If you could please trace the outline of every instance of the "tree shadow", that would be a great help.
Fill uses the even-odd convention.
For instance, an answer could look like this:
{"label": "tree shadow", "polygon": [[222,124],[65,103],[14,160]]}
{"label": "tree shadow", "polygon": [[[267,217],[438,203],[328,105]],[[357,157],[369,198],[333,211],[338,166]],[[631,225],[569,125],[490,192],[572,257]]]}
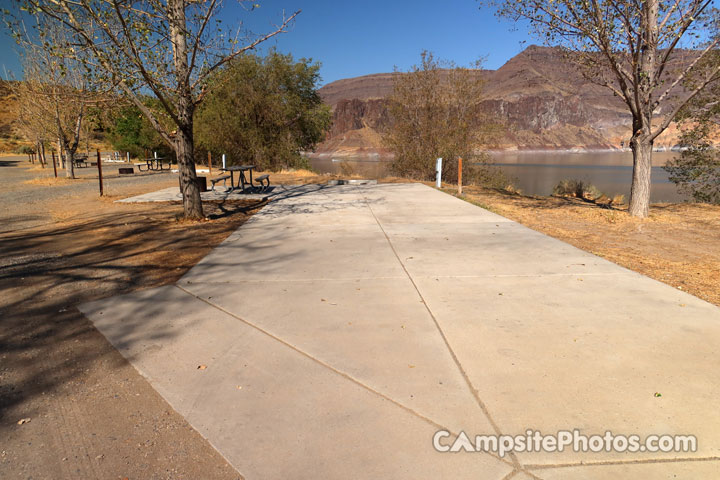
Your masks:
{"label": "tree shadow", "polygon": [[[8,411],[36,397],[72,383],[95,363],[105,361],[114,366],[124,365],[117,353],[76,306],[86,302],[174,283],[200,260],[204,271],[229,264],[227,258],[233,258],[233,267],[255,272],[282,272],[282,267],[315,246],[296,241],[289,229],[267,228],[241,245],[235,241],[244,236],[244,230],[235,230],[259,208],[265,206],[260,216],[282,220],[298,213],[324,213],[351,207],[355,199],[332,201],[317,196],[332,190],[341,192],[347,188],[315,185],[281,188],[267,201],[222,201],[214,205],[209,217],[220,222],[181,223],[173,221],[173,208],[179,212],[181,207],[133,206],[125,209],[78,219],[68,224],[52,224],[37,228],[0,233],[0,354],[3,364],[0,373],[0,418],[4,418]],[[124,342],[145,341],[134,333],[149,318],[162,312],[163,304],[150,296],[141,295],[119,334]],[[173,335],[172,330],[153,330],[152,341],[170,340]],[[227,234],[231,235],[220,246],[214,248]]]}

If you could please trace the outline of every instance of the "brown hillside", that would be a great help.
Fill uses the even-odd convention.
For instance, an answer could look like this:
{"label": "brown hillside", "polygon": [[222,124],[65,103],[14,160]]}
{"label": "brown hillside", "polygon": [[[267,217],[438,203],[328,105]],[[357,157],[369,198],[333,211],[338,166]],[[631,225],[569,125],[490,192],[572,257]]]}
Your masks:
{"label": "brown hillside", "polygon": [[[624,103],[607,89],[589,82],[564,56],[559,48],[530,46],[497,70],[477,72],[485,79],[486,98],[483,108],[506,125],[505,135],[488,148],[507,149],[616,149],[629,140],[631,118]],[[392,92],[392,72],[340,80],[320,88],[321,97],[333,108],[334,124],[326,142],[320,145],[316,153],[328,155],[347,155],[362,154],[372,151],[383,154],[379,135],[355,134],[355,130],[368,129],[377,132],[387,125],[388,117],[383,99]],[[656,141],[658,147],[674,147],[677,142],[677,129],[671,128]],[[687,63],[695,52],[679,51],[668,71]],[[360,138],[367,139],[368,143],[359,143]]]}

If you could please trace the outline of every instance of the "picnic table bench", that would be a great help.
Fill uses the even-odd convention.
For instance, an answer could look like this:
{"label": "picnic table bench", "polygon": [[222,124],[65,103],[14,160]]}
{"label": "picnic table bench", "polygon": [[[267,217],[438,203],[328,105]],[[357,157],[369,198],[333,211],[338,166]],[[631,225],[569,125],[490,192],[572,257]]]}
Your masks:
{"label": "picnic table bench", "polygon": [[259,188],[260,192],[265,192],[270,186],[269,175],[267,174],[263,174],[265,175],[257,176],[256,181],[261,185],[257,188]]}
{"label": "picnic table bench", "polygon": [[222,181],[223,182],[223,186],[226,186],[226,180],[230,178],[232,176],[228,175],[223,175],[225,176],[218,177],[214,179],[211,179],[211,191],[214,191],[215,186],[218,182]]}

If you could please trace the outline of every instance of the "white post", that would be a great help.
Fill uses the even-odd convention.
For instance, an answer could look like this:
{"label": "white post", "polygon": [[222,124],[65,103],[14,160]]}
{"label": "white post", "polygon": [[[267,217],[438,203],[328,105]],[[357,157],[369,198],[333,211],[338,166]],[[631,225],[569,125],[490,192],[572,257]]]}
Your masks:
{"label": "white post", "polygon": [[436,186],[437,188],[441,188],[441,180],[442,162],[442,158],[437,158],[436,163]]}
{"label": "white post", "polygon": [[222,156],[222,165],[223,171],[226,167],[226,157],[224,153]]}
{"label": "white post", "polygon": [[127,163],[130,163],[130,155],[129,150],[127,153],[126,151]]}
{"label": "white post", "polygon": [[157,159],[157,152],[155,151],[152,153],[154,154],[154,158]]}

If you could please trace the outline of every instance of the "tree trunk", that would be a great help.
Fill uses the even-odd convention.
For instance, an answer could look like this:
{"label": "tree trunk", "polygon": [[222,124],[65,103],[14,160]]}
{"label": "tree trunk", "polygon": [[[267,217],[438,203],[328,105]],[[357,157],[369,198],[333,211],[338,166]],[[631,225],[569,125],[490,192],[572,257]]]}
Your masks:
{"label": "tree trunk", "polygon": [[651,180],[652,156],[653,142],[649,140],[647,136],[641,135],[632,138],[630,144],[633,154],[633,172],[629,208],[630,215],[641,218],[647,218],[649,211]]}
{"label": "tree trunk", "polygon": [[185,218],[198,220],[204,218],[201,198],[197,182],[194,158],[193,123],[194,105],[192,91],[188,82],[189,74],[187,39],[187,30],[185,10],[186,4],[184,0],[171,0],[167,3],[169,7],[170,33],[173,49],[173,56],[178,94],[176,103],[177,109],[178,127],[175,139],[175,151],[177,158]]}
{"label": "tree trunk", "polygon": [[204,217],[200,193],[196,179],[196,172],[194,160],[194,144],[192,134],[192,126],[186,132],[185,129],[178,129],[177,135],[175,141],[175,151],[177,158],[178,167],[180,179],[180,186],[183,197],[183,205],[185,218],[192,219],[203,219]]}
{"label": "tree trunk", "polygon": [[36,143],[36,148],[38,161],[40,164],[43,169],[45,167],[43,162],[44,160],[41,151],[41,143],[39,142]]}
{"label": "tree trunk", "polygon": [[42,161],[43,167],[44,169],[47,163],[46,159],[44,143],[42,142],[40,142],[40,153]]}
{"label": "tree trunk", "polygon": [[60,147],[63,149],[64,153],[66,169],[66,177],[74,179],[75,178],[74,167],[74,151],[69,150],[64,144]]}

